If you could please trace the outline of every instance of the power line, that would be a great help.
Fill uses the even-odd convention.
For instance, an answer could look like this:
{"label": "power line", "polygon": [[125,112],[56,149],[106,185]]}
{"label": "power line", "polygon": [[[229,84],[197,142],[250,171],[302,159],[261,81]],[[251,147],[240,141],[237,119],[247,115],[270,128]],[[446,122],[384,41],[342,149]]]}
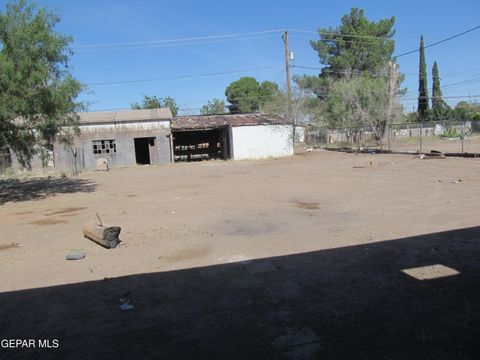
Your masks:
{"label": "power line", "polygon": [[[341,42],[359,44],[378,44],[378,41],[357,40],[348,40],[341,38],[343,39],[327,39],[313,40],[314,41],[334,42]],[[312,40],[311,38],[305,36],[293,35],[292,36],[293,38],[304,39]],[[375,40],[385,40],[382,38],[378,38]],[[387,39],[392,41],[394,40],[392,39]]]}
{"label": "power line", "polygon": [[109,47],[87,48],[81,48],[76,52],[79,53],[94,51],[99,51],[122,50],[145,49],[149,49],[171,47],[185,46],[204,45],[215,44],[220,43],[236,41],[254,40],[258,40],[277,37],[277,35],[267,35],[265,36],[260,36],[245,38],[234,38],[217,40],[200,42],[175,43],[157,44],[146,45],[130,46]]}
{"label": "power line", "polygon": [[[476,98],[480,98],[480,94],[476,94],[474,95],[465,95],[447,96],[443,96],[442,99],[457,99]],[[192,107],[182,108],[181,105],[183,104],[178,104],[179,108],[178,112],[185,111],[196,110],[200,110],[203,108],[201,107]],[[98,109],[93,111],[112,111],[131,110],[131,108],[127,108],[123,107],[125,108],[120,108]],[[414,98],[403,98],[399,100],[406,101],[416,101],[420,98],[416,97]],[[201,104],[199,103],[184,103],[185,105],[189,104],[192,105],[197,104]],[[225,99],[219,99],[221,100],[228,101]],[[397,96],[401,96],[400,94]]]}
{"label": "power line", "polygon": [[477,82],[480,81],[480,78],[472,78],[474,79],[470,79],[457,82],[444,85],[445,86],[441,86],[442,89],[449,88],[460,84],[471,83]]}
{"label": "power line", "polygon": [[[453,87],[464,84],[473,83],[480,81],[480,78],[471,78],[473,79],[462,80],[464,81],[459,81],[454,83],[450,83],[443,85],[441,85],[441,89],[443,90],[447,89],[448,90]],[[404,94],[403,95],[409,94],[413,94],[417,92],[419,90],[412,90],[408,91]]]}
{"label": "power line", "polygon": [[[453,35],[449,37],[433,43],[423,47],[425,48],[425,49],[445,42],[461,36],[476,30],[480,29],[480,25],[479,25],[464,31],[460,33]],[[420,51],[420,48],[419,48],[394,56],[394,58],[396,58],[414,53]]]}
{"label": "power line", "polygon": [[[319,35],[338,36],[347,37],[360,38],[373,39],[390,40],[394,40],[389,37],[385,37],[366,35],[348,34],[329,32],[322,32],[309,30],[293,29],[289,29],[290,32],[311,33],[313,33]],[[331,40],[329,39],[324,39],[327,40]]]}
{"label": "power line", "polygon": [[[362,70],[330,70],[326,67],[320,67],[297,65],[293,65],[290,67],[299,69],[312,70],[320,71],[324,69],[327,69],[329,73],[340,74],[346,74],[350,73],[357,74],[367,73],[374,76],[386,75],[386,73],[377,71],[377,72],[366,70],[360,71]],[[444,73],[441,78],[446,77],[452,77],[464,75],[470,71],[476,70],[478,68],[474,68],[467,71],[456,73]],[[403,75],[411,75],[418,76],[418,73],[400,72]],[[478,78],[472,78],[474,79],[465,80],[458,83],[466,82],[470,82],[478,80]],[[443,85],[442,88],[448,86],[456,84],[457,83],[451,84]],[[480,76],[479,74],[470,74],[473,76]],[[425,77],[430,78],[427,74]]]}
{"label": "power line", "polygon": [[[447,99],[464,98],[480,98],[480,95],[478,94],[476,95],[468,95],[462,96],[464,95],[450,96],[442,96],[442,99]],[[403,100],[411,100],[426,99],[430,97],[425,96],[423,97],[409,98],[400,99]]]}
{"label": "power line", "polygon": [[153,82],[167,81],[172,80],[184,80],[211,77],[215,77],[246,72],[255,71],[266,70],[279,69],[281,66],[271,66],[269,67],[261,67],[245,69],[230,71],[211,73],[200,74],[194,75],[181,75],[169,77],[161,78],[157,78],[139,79],[120,81],[104,82],[100,82],[87,84],[87,86],[108,86],[123,85],[140,83]]}
{"label": "power line", "polygon": [[211,40],[223,38],[230,38],[242,36],[247,35],[251,35],[271,33],[278,32],[283,32],[283,30],[269,30],[252,32],[238,33],[218,35],[197,37],[170,39],[157,40],[137,42],[110,43],[102,44],[95,44],[75,45],[71,48],[103,48],[107,47],[128,46],[148,45],[181,42],[186,42],[204,40]]}
{"label": "power line", "polygon": [[[249,35],[257,35],[273,33],[282,33],[286,30],[278,29],[250,32],[236,33],[216,35],[197,37],[155,40],[131,42],[108,43],[100,44],[83,44],[73,45],[71,49],[80,49],[115,48],[119,47],[122,48],[134,46],[147,46],[163,44],[179,43],[183,43],[195,41],[215,40],[229,38],[236,38]],[[309,33],[324,35],[371,39],[394,40],[388,37],[383,37],[351,34],[341,34],[330,32],[321,32],[295,29],[291,29],[287,31]]]}

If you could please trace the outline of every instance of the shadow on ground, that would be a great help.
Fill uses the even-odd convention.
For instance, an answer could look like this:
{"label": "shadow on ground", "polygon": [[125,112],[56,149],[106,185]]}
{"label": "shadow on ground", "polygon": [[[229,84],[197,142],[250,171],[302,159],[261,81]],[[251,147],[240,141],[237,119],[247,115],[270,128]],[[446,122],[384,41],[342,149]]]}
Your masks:
{"label": "shadow on ground", "polygon": [[[0,349],[0,356],[28,359],[36,352],[43,358],[96,359],[104,358],[175,359],[480,359],[480,227],[476,227],[370,244],[229,264],[160,273],[143,274],[83,283],[11,292],[0,294],[0,326],[2,338],[40,339],[60,339],[60,348],[51,350],[37,349]],[[460,274],[422,281],[406,274],[401,270],[438,264],[456,270]],[[118,310],[119,298],[129,290],[135,309],[124,312]]]}
{"label": "shadow on ground", "polygon": [[63,193],[88,192],[93,192],[95,189],[95,183],[89,180],[73,178],[59,178],[48,177],[44,178],[12,179],[0,179],[0,206],[8,202],[18,202],[32,200],[37,200]]}

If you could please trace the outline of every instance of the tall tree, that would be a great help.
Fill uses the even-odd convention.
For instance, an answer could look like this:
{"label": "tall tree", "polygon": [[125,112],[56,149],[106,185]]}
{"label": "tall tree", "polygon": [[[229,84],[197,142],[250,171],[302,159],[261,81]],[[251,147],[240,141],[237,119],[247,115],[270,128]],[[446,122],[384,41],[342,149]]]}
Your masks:
{"label": "tall tree", "polygon": [[263,81],[260,85],[259,89],[260,101],[261,105],[262,105],[269,101],[277,95],[278,95],[279,91],[279,87],[277,83],[269,81]]}
{"label": "tall tree", "polygon": [[340,26],[333,28],[319,28],[318,32],[320,39],[310,42],[312,47],[317,52],[321,64],[325,65],[318,77],[309,76],[295,77],[294,79],[300,87],[311,91],[319,97],[323,97],[328,90],[328,79],[335,78],[343,78],[351,74],[355,75],[364,72],[375,74],[383,71],[391,59],[395,46],[393,38],[395,32],[393,28],[395,21],[395,16],[388,19],[382,19],[377,22],[370,21],[365,17],[364,10],[356,8],[352,8],[349,14],[342,17]]}
{"label": "tall tree", "polygon": [[54,28],[60,20],[57,15],[44,8],[38,8],[24,0],[18,0],[7,4],[5,13],[0,13],[0,94],[0,148],[9,148],[23,165],[27,165],[40,146],[51,147],[56,138],[67,142],[70,138],[64,129],[75,129],[79,121],[76,112],[83,109],[83,104],[74,100],[83,89],[82,84],[71,75],[68,69],[69,57],[73,54],[69,48],[72,38],[56,32]]}
{"label": "tall tree", "polygon": [[418,105],[417,109],[420,122],[421,121],[427,120],[429,113],[429,101],[427,83],[427,75],[425,55],[424,42],[423,35],[421,35],[420,42],[420,48],[419,71]]}
{"label": "tall tree", "polygon": [[137,110],[140,109],[168,108],[170,108],[173,116],[176,116],[179,110],[179,108],[175,100],[171,97],[159,98],[156,96],[152,96],[144,95],[142,103],[134,102],[136,103],[131,104],[131,109]]}
{"label": "tall tree", "polygon": [[257,112],[262,105],[278,93],[278,84],[269,81],[265,81],[260,84],[258,82],[254,77],[243,77],[232,83],[226,88],[225,93],[227,100],[230,104],[228,107],[231,113],[244,113]]}
{"label": "tall tree", "polygon": [[382,139],[385,134],[386,126],[386,119],[388,116],[393,120],[399,117],[402,112],[401,106],[396,99],[391,99],[388,89],[389,87],[389,81],[386,76],[373,77],[368,74],[364,74],[349,78],[345,78],[334,81],[328,94],[328,98],[323,102],[326,116],[326,125],[331,128],[344,127],[346,132],[351,136],[351,140],[359,140],[365,133],[365,129],[371,129],[377,139]]}
{"label": "tall tree", "polygon": [[435,60],[432,70],[432,112],[434,120],[438,121],[443,120],[448,116],[449,111],[449,107],[443,99],[441,89],[439,72],[437,63]]}
{"label": "tall tree", "polygon": [[224,100],[219,99],[215,98],[215,99],[210,100],[206,103],[208,104],[203,105],[200,111],[201,115],[207,115],[224,114],[226,108]]}

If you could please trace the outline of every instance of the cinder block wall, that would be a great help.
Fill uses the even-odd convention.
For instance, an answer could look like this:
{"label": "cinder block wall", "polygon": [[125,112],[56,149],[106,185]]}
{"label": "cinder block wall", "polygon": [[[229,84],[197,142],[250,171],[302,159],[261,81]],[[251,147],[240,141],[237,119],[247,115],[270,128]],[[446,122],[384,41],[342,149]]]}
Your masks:
{"label": "cinder block wall", "polygon": [[[131,166],[136,164],[135,147],[134,138],[151,137],[155,138],[154,145],[150,147],[150,158],[151,164],[162,164],[171,162],[170,133],[170,128],[149,130],[105,131],[83,132],[75,139],[72,147],[68,148],[61,144],[55,144],[54,151],[55,170],[67,171],[71,171],[76,160],[78,170],[84,169],[91,170],[95,170],[97,158],[106,158],[110,167],[123,166]],[[93,140],[115,140],[116,148],[116,152],[107,154],[94,154],[93,149]],[[76,149],[76,156],[73,154]]]}

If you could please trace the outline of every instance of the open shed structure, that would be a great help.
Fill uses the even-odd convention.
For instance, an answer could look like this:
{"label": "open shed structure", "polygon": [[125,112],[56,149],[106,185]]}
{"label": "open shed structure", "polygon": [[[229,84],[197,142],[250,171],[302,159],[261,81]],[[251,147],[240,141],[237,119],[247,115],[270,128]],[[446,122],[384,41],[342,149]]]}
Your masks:
{"label": "open shed structure", "polygon": [[239,160],[289,156],[293,155],[292,131],[292,125],[286,123],[282,118],[263,114],[237,114],[233,115],[184,116],[172,118],[171,127],[173,142],[173,157],[175,162],[186,161],[195,161],[217,159],[228,159]]}

